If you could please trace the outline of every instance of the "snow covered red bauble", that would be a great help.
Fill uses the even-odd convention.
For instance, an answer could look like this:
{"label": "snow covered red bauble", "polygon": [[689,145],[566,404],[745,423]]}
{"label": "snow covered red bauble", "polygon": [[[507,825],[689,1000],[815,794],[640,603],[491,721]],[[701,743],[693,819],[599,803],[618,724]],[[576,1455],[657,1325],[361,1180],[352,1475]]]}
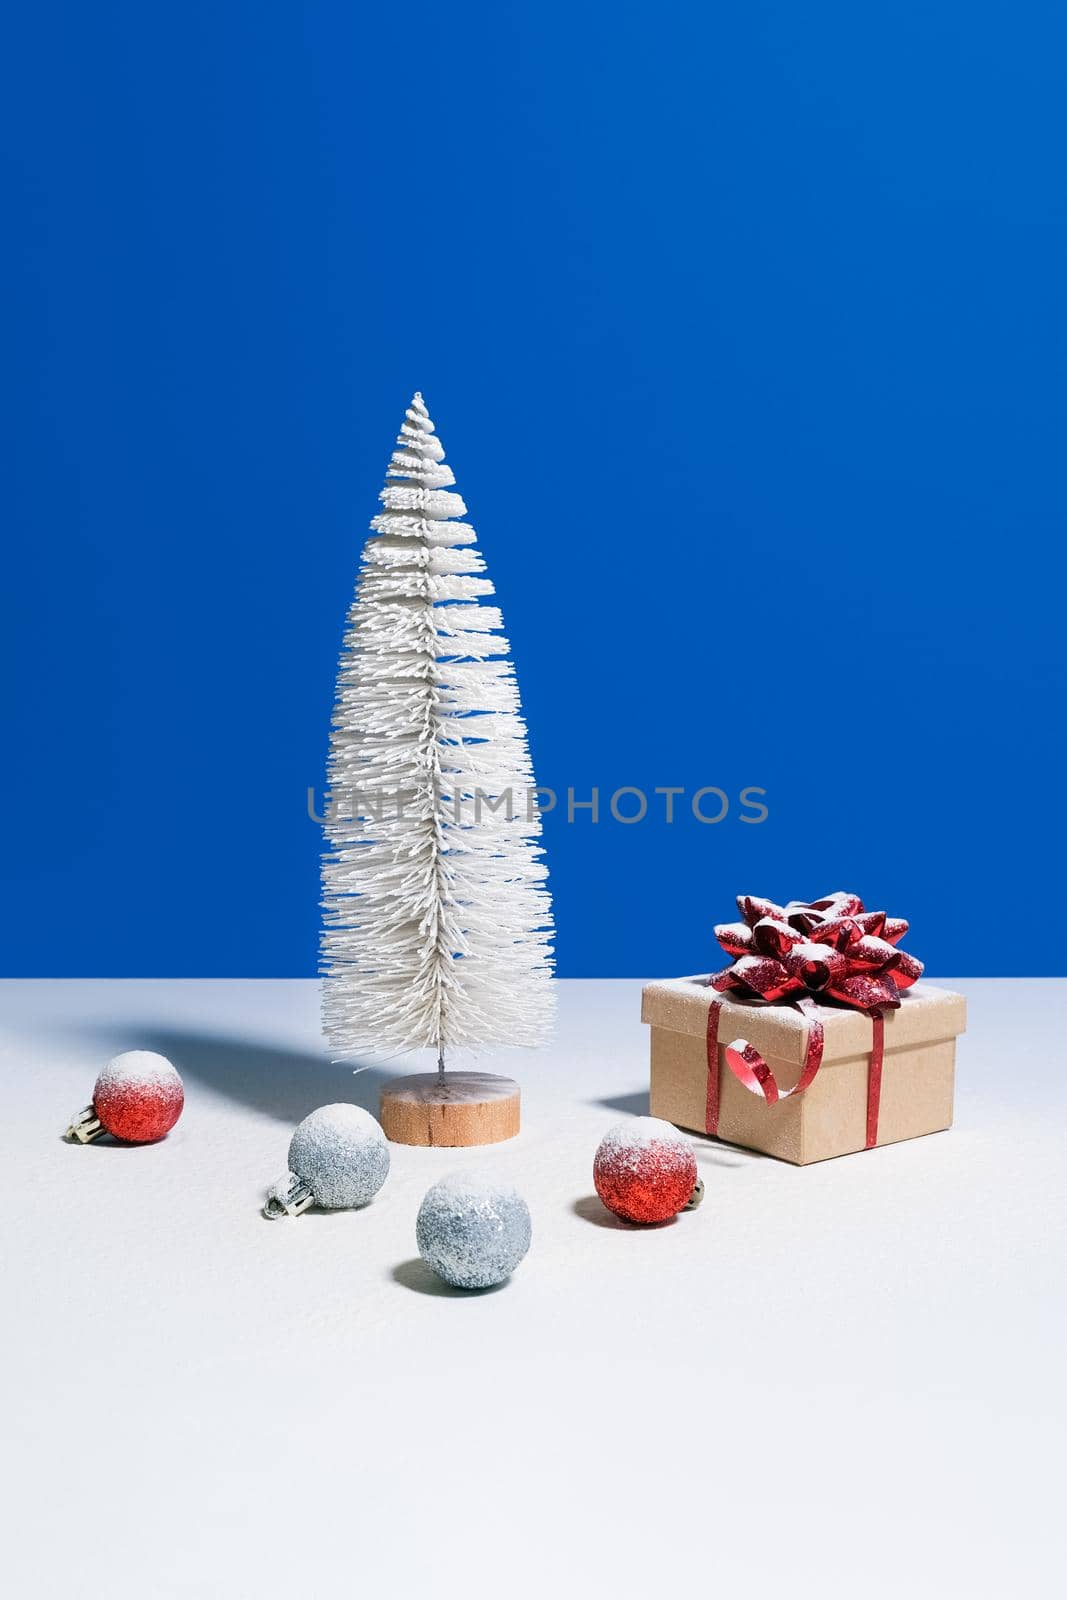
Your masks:
{"label": "snow covered red bauble", "polygon": [[72,1119],[67,1136],[82,1143],[89,1143],[107,1133],[126,1143],[151,1143],[162,1139],[177,1123],[184,1105],[184,1091],[182,1081],[174,1066],[163,1056],[154,1052],[135,1050],[121,1053],[108,1062],[97,1078],[91,1104]]}
{"label": "snow covered red bauble", "polygon": [[654,1117],[637,1117],[614,1125],[599,1144],[594,1163],[594,1183],[600,1199],[612,1212],[630,1222],[655,1223],[666,1221],[684,1209],[699,1204],[704,1188],[698,1177],[695,1158],[689,1141],[671,1124]]}

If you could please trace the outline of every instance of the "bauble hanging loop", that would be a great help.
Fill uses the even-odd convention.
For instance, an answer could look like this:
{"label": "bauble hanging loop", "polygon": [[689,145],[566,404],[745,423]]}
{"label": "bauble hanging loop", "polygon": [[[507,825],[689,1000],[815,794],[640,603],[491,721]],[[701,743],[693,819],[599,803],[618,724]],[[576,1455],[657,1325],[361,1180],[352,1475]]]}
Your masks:
{"label": "bauble hanging loop", "polygon": [[77,1113],[71,1120],[64,1136],[68,1141],[88,1144],[103,1136],[106,1131],[91,1104]]}
{"label": "bauble hanging loop", "polygon": [[91,1105],[82,1109],[72,1118],[65,1135],[68,1140],[84,1144],[92,1143],[106,1133],[123,1142],[137,1144],[156,1142],[164,1137],[178,1121],[184,1105],[184,1089],[180,1075],[165,1057],[154,1052],[135,1050],[121,1053],[110,1060],[97,1077]]}
{"label": "bauble hanging loop", "polygon": [[291,1171],[269,1187],[263,1210],[264,1216],[271,1220],[276,1220],[284,1216],[297,1217],[316,1203],[312,1187]]}
{"label": "bauble hanging loop", "polygon": [[389,1174],[390,1160],[388,1143],[378,1122],[365,1110],[347,1102],[320,1107],[302,1120],[290,1140],[287,1174],[269,1187],[262,1214],[270,1220],[299,1216],[313,1204],[326,1209],[344,1209],[365,1206],[379,1192]]}

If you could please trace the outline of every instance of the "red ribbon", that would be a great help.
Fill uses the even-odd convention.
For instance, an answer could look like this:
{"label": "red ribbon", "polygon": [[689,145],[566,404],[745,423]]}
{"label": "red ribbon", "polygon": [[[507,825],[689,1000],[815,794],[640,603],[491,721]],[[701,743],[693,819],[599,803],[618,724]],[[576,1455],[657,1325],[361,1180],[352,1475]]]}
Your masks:
{"label": "red ribbon", "polygon": [[906,920],[889,918],[885,912],[867,912],[858,896],[841,892],[810,903],[792,901],[784,906],[752,896],[737,897],[743,921],[716,926],[715,933],[724,950],[735,958],[732,965],[712,977],[711,985],[720,992],[735,992],[740,999],[771,1004],[805,995],[870,1012],[899,1006],[899,992],[914,983],[923,972],[923,964],[896,946],[909,928]]}
{"label": "red ribbon", "polygon": [[[744,921],[715,928],[721,946],[737,958],[731,966],[707,980],[717,991],[733,991],[737,999],[752,1004],[791,1004],[811,1014],[804,1068],[795,1086],[782,1092],[767,1062],[749,1042],[738,1038],[724,1048],[725,1061],[740,1082],[772,1104],[807,1089],[821,1067],[824,1042],[823,1023],[813,1014],[816,1000],[862,1010],[872,1017],[873,1038],[868,1070],[866,1149],[877,1145],[884,1043],[884,1010],[900,1006],[900,991],[914,983],[923,971],[922,963],[895,947],[909,927],[903,919],[889,919],[884,912],[866,912],[858,896],[839,893],[811,903],[789,902],[785,907],[749,896],[737,897]],[[706,1130],[713,1137],[718,1132],[721,1091],[717,1043],[722,1002],[713,999],[708,1012]]]}
{"label": "red ribbon", "polygon": [[884,1042],[884,1018],[880,1012],[872,1013],[873,1033],[872,1050],[868,1067],[868,1093],[866,1135],[866,1149],[872,1148],[877,1144]]}

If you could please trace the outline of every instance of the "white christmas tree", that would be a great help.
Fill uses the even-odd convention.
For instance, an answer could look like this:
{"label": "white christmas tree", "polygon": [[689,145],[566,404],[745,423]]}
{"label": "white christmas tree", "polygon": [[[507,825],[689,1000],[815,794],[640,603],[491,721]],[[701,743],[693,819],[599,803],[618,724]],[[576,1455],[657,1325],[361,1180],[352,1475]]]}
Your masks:
{"label": "white christmas tree", "polygon": [[323,1027],[338,1055],[432,1046],[441,1069],[451,1047],[541,1043],[552,1019],[551,913],[526,731],[500,610],[479,601],[493,592],[470,525],[458,520],[466,510],[421,396],[416,393],[406,414],[364,554],[342,653],[329,759],[324,870]]}

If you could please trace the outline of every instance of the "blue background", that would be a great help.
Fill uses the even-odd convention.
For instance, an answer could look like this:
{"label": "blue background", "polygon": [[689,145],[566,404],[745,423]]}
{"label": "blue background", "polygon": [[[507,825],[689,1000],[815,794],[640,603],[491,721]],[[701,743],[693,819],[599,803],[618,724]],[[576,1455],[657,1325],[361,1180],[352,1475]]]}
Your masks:
{"label": "blue background", "polygon": [[624,825],[547,819],[563,975],[652,975],[708,968],[712,929],[741,889],[785,899],[845,887],[913,921],[909,947],[940,974],[1063,973],[1063,944],[1026,935],[1025,911],[1062,905],[1065,269],[1065,25],[1059,4],[882,3],[564,4],[34,3],[7,20],[1,87],[4,169],[6,616],[3,627],[5,896],[0,970],[9,975],[303,975],[316,969],[319,834],[304,812],[306,787],[321,782],[342,621],[392,439],[411,391],[424,390],[480,535],[513,642],[539,780],[556,787],[764,786],[769,821]]}

